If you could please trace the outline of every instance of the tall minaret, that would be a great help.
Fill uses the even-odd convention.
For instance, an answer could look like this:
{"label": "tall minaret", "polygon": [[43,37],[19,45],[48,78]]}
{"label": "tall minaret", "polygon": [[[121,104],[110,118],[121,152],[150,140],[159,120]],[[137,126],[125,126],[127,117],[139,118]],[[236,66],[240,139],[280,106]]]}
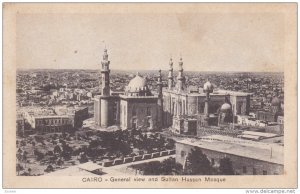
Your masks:
{"label": "tall minaret", "polygon": [[203,90],[206,94],[205,105],[204,113],[206,118],[205,117],[206,121],[206,125],[210,124],[209,123],[208,118],[209,120],[209,113],[210,97],[210,93],[212,93],[214,88],[212,84],[211,84],[209,80],[206,80],[208,81],[204,84],[203,89]]}
{"label": "tall minaret", "polygon": [[181,56],[179,63],[179,72],[177,78],[177,85],[176,83],[177,88],[179,91],[184,90],[185,86],[185,77],[183,75],[183,63],[182,58]]}
{"label": "tall minaret", "polygon": [[110,76],[109,78],[110,71],[109,67],[110,61],[108,59],[107,49],[106,48],[104,49],[103,60],[101,61],[102,67],[101,71],[102,81],[102,88],[101,93],[102,91],[102,96],[109,96],[110,94]]}
{"label": "tall minaret", "polygon": [[159,70],[158,83],[157,81],[158,89],[158,127],[161,129],[163,126],[163,102],[162,87],[162,79],[161,70]]}
{"label": "tall minaret", "polygon": [[174,85],[173,81],[174,83],[173,78],[173,63],[172,58],[170,58],[169,67],[170,65],[169,69],[168,80],[168,89],[172,89],[173,87],[173,83]]}
{"label": "tall minaret", "polygon": [[157,83],[158,87],[158,97],[162,97],[162,79],[161,70],[157,71],[159,72],[158,81]]}

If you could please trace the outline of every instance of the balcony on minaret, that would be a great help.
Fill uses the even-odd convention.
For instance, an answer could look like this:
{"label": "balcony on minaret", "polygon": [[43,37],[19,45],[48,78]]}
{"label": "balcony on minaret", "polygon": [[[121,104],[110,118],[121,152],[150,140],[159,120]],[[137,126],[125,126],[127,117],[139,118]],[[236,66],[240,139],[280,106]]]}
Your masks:
{"label": "balcony on minaret", "polygon": [[101,92],[102,96],[110,96],[110,75],[109,77],[110,71],[109,67],[110,61],[108,59],[107,49],[104,49],[103,60],[101,62],[102,66],[101,71],[101,78],[102,76],[101,85],[102,86],[101,89],[102,90]]}
{"label": "balcony on minaret", "polygon": [[107,49],[105,47],[103,55],[103,60],[101,61],[102,67],[101,71],[104,72],[109,72],[110,71],[109,68],[110,61],[108,59]]}
{"label": "balcony on minaret", "polygon": [[172,58],[170,58],[169,65],[168,81],[168,89],[172,89],[173,85],[173,62]]}
{"label": "balcony on minaret", "polygon": [[104,72],[109,72],[109,61],[102,61],[101,64],[102,64],[102,68],[101,71]]}
{"label": "balcony on minaret", "polygon": [[179,68],[178,73],[176,86],[175,86],[177,90],[177,91],[181,91],[186,90],[185,79],[184,75],[183,74],[183,62],[181,57],[180,60],[178,64],[179,64]]}
{"label": "balcony on minaret", "polygon": [[179,70],[178,74],[177,79],[180,81],[184,80],[183,71],[183,63],[182,58],[180,58],[179,65]]}

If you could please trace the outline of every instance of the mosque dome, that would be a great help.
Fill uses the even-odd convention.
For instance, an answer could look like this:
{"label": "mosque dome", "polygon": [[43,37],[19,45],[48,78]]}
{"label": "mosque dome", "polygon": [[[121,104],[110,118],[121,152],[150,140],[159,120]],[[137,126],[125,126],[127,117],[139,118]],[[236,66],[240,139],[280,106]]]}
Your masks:
{"label": "mosque dome", "polygon": [[280,99],[278,97],[274,97],[271,102],[271,105],[274,106],[279,106],[281,103]]}
{"label": "mosque dome", "polygon": [[137,73],[136,77],[133,78],[129,83],[127,87],[127,91],[130,92],[135,92],[148,90],[147,81],[146,79],[142,77],[138,74]]}
{"label": "mosque dome", "polygon": [[207,92],[212,92],[214,88],[210,81],[208,81],[204,84],[203,88],[204,92],[209,91]]}
{"label": "mosque dome", "polygon": [[225,103],[221,106],[220,111],[223,112],[231,111],[232,108],[230,104],[229,103]]}

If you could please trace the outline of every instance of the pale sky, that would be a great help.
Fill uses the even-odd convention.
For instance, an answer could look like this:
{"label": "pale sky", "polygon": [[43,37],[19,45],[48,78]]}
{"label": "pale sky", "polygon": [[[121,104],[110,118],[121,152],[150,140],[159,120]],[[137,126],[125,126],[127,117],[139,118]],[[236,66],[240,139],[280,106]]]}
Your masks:
{"label": "pale sky", "polygon": [[172,14],[98,14],[20,14],[17,18],[17,60],[18,68],[33,68],[92,69],[99,68],[104,46],[103,41],[106,43],[111,64],[111,69],[129,70],[142,69],[168,69],[168,62],[171,55],[173,57],[174,69],[178,69],[178,62],[181,54],[185,70],[210,71],[260,71],[266,68],[271,71],[284,71],[284,33],[288,33],[284,28],[284,15],[276,13],[266,13],[224,14],[220,13]]}

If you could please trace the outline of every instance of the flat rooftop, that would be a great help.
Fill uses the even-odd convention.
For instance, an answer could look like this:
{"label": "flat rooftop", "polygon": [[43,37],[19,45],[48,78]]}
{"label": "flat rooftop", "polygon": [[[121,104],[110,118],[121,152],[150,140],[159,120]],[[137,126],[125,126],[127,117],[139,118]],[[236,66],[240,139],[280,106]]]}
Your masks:
{"label": "flat rooftop", "polygon": [[252,95],[252,93],[249,93],[237,91],[225,90],[220,89],[216,91],[216,92],[224,94],[228,94],[227,93],[231,95],[240,96]]}
{"label": "flat rooftop", "polygon": [[125,99],[156,99],[159,97],[154,95],[152,96],[132,96],[124,95],[120,95],[120,98]]}
{"label": "flat rooftop", "polygon": [[259,142],[247,140],[225,136],[219,135],[213,135],[211,136],[206,136],[200,139],[192,139],[188,138],[186,139],[177,141],[177,143],[189,145],[205,149],[223,153],[234,155],[247,158],[259,160],[277,164],[284,164],[284,147],[278,144],[270,143]]}
{"label": "flat rooftop", "polygon": [[[214,93],[210,93],[211,96],[221,96],[226,95],[239,96],[243,96],[252,95],[252,93],[249,93],[237,91],[225,90],[220,89],[216,89],[212,92]],[[163,92],[174,93],[179,93],[183,95],[196,96],[206,96],[206,93],[203,92],[203,88],[199,88],[197,92],[194,89],[192,93],[187,92],[190,90],[188,89],[185,91],[183,91],[179,92],[173,89],[163,88]]]}
{"label": "flat rooftop", "polygon": [[28,113],[30,116],[37,117],[52,116],[56,116],[55,112],[51,109],[34,109],[36,110],[32,110],[28,111]]}

